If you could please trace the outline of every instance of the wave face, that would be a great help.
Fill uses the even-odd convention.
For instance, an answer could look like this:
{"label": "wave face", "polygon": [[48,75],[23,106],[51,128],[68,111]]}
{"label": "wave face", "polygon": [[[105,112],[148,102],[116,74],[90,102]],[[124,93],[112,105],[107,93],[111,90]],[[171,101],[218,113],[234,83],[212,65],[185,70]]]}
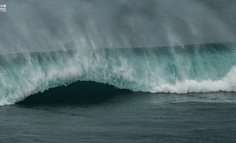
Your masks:
{"label": "wave face", "polygon": [[[144,48],[103,49],[82,49],[75,51],[63,51],[23,54],[1,55],[0,60],[0,105],[12,104],[21,100],[30,95],[38,93],[59,86],[65,85],[78,81],[90,81],[112,85],[120,89],[128,89],[134,91],[157,93],[177,93],[202,92],[236,91],[236,52],[235,48],[236,44],[232,43],[230,44],[208,44],[170,47]],[[87,90],[93,90],[92,88]]]}
{"label": "wave face", "polygon": [[97,83],[89,81],[78,81],[66,86],[59,86],[46,91],[42,93],[38,93],[30,96],[23,100],[19,102],[17,102],[18,105],[35,106],[40,105],[53,106],[76,105],[85,106],[97,104],[107,102],[111,100],[113,98],[117,96],[124,95],[126,96],[131,93],[131,91],[118,89],[113,86],[105,84]]}

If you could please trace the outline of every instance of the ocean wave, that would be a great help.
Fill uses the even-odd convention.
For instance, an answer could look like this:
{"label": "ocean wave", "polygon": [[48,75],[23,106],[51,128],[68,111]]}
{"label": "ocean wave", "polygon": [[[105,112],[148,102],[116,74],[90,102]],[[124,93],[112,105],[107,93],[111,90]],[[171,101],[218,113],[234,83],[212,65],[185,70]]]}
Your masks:
{"label": "ocean wave", "polygon": [[[82,49],[74,51],[62,51],[38,53],[3,55],[0,58],[0,105],[6,105],[13,104],[24,99],[29,96],[58,86],[67,85],[77,81],[90,81],[108,84],[120,89],[128,89],[135,92],[139,91],[143,92],[160,93],[178,93],[201,92],[236,91],[236,80],[235,75],[236,73],[235,44],[208,44],[170,47],[142,48],[103,49],[92,50]],[[92,88],[87,90],[94,90]]]}

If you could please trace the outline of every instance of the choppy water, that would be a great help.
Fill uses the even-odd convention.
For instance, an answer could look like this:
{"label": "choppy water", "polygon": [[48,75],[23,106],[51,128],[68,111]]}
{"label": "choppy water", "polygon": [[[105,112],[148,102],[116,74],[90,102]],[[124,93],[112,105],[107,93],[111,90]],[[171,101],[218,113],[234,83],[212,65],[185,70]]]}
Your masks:
{"label": "choppy water", "polygon": [[49,103],[41,100],[40,102],[32,104],[25,102],[19,104],[0,108],[0,142],[5,143],[20,142],[24,143],[31,142],[66,142],[70,143],[77,142],[162,142],[164,143],[169,142],[173,143],[180,142],[186,143],[193,142],[204,142],[213,143],[217,142],[232,143],[236,141],[236,111],[236,97],[235,93],[218,93],[186,94],[181,95],[171,94],[155,94],[133,93],[122,93],[108,97],[103,97],[98,100],[94,98],[87,99],[82,102],[71,102],[64,99],[54,99],[51,96],[51,100],[57,100],[57,103]]}

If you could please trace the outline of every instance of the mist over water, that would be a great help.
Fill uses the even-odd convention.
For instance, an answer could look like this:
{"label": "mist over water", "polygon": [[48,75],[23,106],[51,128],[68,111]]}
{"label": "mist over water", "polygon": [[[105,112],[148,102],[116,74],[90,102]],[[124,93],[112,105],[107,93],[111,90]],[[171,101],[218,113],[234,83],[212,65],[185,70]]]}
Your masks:
{"label": "mist over water", "polygon": [[171,93],[236,91],[235,67],[236,63],[235,39],[236,31],[236,2],[232,0],[225,1],[199,0],[190,1],[186,0],[167,0],[163,1],[153,0],[118,0],[114,1],[104,0],[82,0],[78,1],[72,0],[67,1],[63,0],[53,1],[39,0],[28,0],[18,1],[0,1],[7,4],[7,13],[0,13],[0,105],[12,104],[38,92],[43,92],[48,89],[78,81],[90,81],[112,85],[117,88],[145,92],[158,93],[162,92]]}
{"label": "mist over water", "polygon": [[1,0],[1,2],[7,4],[7,13],[1,13],[0,30],[0,54],[6,53],[44,51],[87,48],[108,48],[141,47],[152,47],[208,43],[234,42],[236,33],[236,9],[235,11],[236,3],[232,0],[221,1],[207,0],[196,0],[192,1],[184,0],[167,0],[163,1],[159,0],[115,0],[117,1],[101,0],[98,1],[94,0],[71,0],[67,1],[63,0],[58,0],[57,2],[44,0],[37,1],[35,0],[30,0],[16,1],[18,0],[7,1]]}

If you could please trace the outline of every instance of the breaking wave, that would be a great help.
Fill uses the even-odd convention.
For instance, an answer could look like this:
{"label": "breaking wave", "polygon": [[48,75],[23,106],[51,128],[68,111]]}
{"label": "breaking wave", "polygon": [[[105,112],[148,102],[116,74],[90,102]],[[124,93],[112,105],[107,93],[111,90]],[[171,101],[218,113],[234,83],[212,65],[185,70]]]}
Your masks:
{"label": "breaking wave", "polygon": [[[24,99],[33,94],[42,93],[46,90],[56,87],[63,89],[68,85],[74,82],[80,81],[91,81],[97,83],[103,83],[108,85],[109,91],[112,89],[112,93],[120,91],[117,89],[127,89],[136,92],[165,93],[178,93],[201,92],[236,91],[236,52],[234,43],[225,43],[221,44],[206,44],[168,47],[144,48],[96,49],[85,49],[61,51],[34,53],[24,53],[4,55],[0,55],[0,105],[6,105],[13,104]],[[96,86],[88,86],[83,90],[79,90],[79,92],[84,92],[87,90],[94,90]],[[80,84],[76,84],[73,88],[83,89]],[[99,92],[103,93],[107,86],[104,86]],[[110,94],[110,92],[104,92],[104,94]],[[114,86],[114,89],[109,86],[110,85]],[[88,85],[93,83],[87,82]]]}

